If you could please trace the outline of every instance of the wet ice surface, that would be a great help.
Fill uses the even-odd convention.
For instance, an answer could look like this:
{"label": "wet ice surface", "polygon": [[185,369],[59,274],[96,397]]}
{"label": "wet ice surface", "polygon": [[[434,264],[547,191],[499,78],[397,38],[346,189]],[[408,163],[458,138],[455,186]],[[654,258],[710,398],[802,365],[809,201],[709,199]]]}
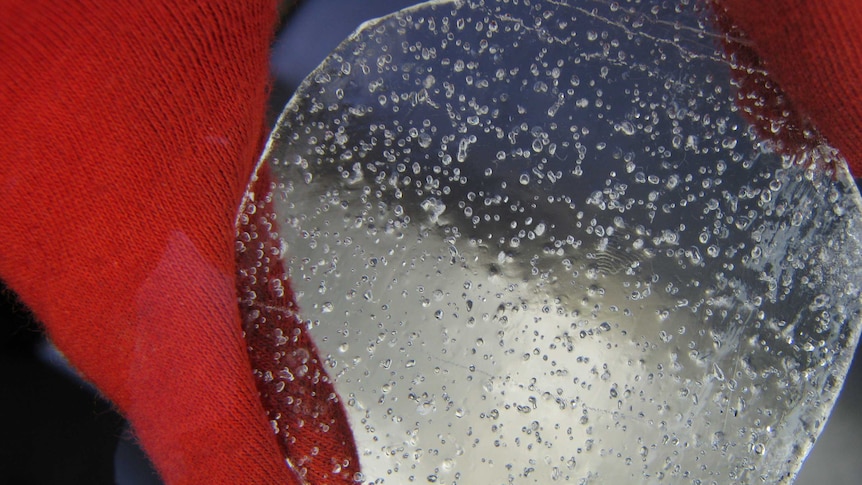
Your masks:
{"label": "wet ice surface", "polygon": [[267,154],[279,182],[275,190],[293,287],[352,419],[366,482],[507,483],[651,483],[774,483],[791,477],[821,428],[843,379],[857,336],[859,304],[859,198],[843,167],[833,174],[820,169],[835,156],[824,146],[796,158],[781,157],[755,136],[736,107],[730,74],[703,14],[686,5],[653,8],[601,2],[442,3],[425,6],[365,26],[308,79],[284,114]]}

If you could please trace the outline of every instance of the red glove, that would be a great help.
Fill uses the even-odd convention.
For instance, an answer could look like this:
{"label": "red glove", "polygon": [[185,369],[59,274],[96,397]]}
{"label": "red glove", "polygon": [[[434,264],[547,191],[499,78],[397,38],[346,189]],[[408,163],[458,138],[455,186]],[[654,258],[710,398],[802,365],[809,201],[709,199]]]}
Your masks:
{"label": "red glove", "polygon": [[[769,77],[751,73],[741,75],[743,95],[754,93],[766,98],[765,103],[753,108],[755,117],[762,116],[767,125],[761,125],[761,133],[769,137],[775,126],[768,126],[777,119],[785,126],[777,135],[779,141],[792,151],[795,145],[804,145],[820,134],[844,156],[855,176],[862,176],[862,86],[862,45],[859,34],[862,23],[862,3],[857,0],[830,0],[826,2],[811,0],[712,0],[721,23],[730,36],[737,39],[726,43],[743,68],[764,69]],[[777,88],[778,96],[765,94],[764,83]],[[817,132],[813,135],[805,134],[805,129]],[[748,98],[753,105],[757,96]]]}
{"label": "red glove", "polygon": [[[273,0],[185,2],[121,1],[32,2],[28,0],[0,1],[0,51],[4,55],[0,78],[0,234],[5,235],[0,260],[0,275],[33,311],[70,362],[125,413],[159,472],[168,483],[350,483],[358,465],[344,414],[302,329],[293,317],[256,312],[247,319],[253,330],[266,322],[270,332],[252,332],[249,346],[267,348],[275,346],[272,325],[282,325],[291,341],[279,350],[298,351],[305,361],[286,351],[274,358],[271,349],[252,356],[263,391],[267,372],[305,365],[310,377],[289,383],[292,396],[307,396],[304,403],[267,398],[271,420],[288,413],[276,438],[256,389],[237,302],[235,222],[241,199],[262,146],[268,81],[268,50],[277,14]],[[244,273],[261,261],[254,246],[243,246]],[[290,292],[271,295],[273,306],[290,307]],[[246,292],[259,281],[243,279]],[[342,432],[322,432],[333,427]]]}
{"label": "red glove", "polygon": [[[284,463],[285,455],[311,483],[324,481],[328,473],[348,478],[357,465],[341,407],[321,371],[313,346],[293,316],[290,290],[278,291],[275,280],[283,281],[272,242],[267,240],[267,203],[256,205],[261,212],[243,227],[255,234],[239,246],[243,290],[256,289],[273,305],[257,305],[243,294],[254,364],[271,419],[280,427],[277,441],[257,393],[236,302],[235,217],[264,133],[268,46],[276,12],[270,1],[210,2],[190,6],[163,1],[63,2],[50,6],[23,0],[0,1],[0,51],[5,55],[0,73],[0,154],[0,234],[6,235],[0,258],[0,275],[35,313],[68,359],[124,411],[164,479],[171,483],[303,483]],[[722,0],[719,5],[754,43],[754,51],[790,99],[790,104],[849,159],[857,175],[862,167],[859,130],[861,50],[849,47],[855,26],[862,24],[862,12],[854,1],[812,2]],[[275,369],[307,366],[312,380],[294,385],[293,393],[307,399],[278,412],[278,381],[267,376],[267,364]],[[249,270],[260,264],[274,271],[259,279]],[[324,417],[304,430],[297,416]],[[284,335],[290,352],[277,350]]]}

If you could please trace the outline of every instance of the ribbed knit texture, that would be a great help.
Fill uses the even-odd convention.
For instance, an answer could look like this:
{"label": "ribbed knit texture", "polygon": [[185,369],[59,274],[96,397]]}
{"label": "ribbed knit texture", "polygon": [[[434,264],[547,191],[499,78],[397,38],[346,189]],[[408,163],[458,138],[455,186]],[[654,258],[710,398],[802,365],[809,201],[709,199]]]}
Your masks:
{"label": "ribbed knit texture", "polygon": [[167,484],[301,484],[286,464],[257,394],[243,338],[235,288],[235,216],[261,146],[268,81],[268,50],[276,17],[273,0],[187,2],[110,0],[45,2],[6,0],[0,2],[0,157],[0,236],[0,275],[46,326],[48,333],[69,360],[128,416],[146,450]]}
{"label": "ribbed knit texture", "polygon": [[[725,16],[733,26],[730,33],[741,39],[743,66],[764,69],[768,74],[769,82],[789,99],[777,102],[768,96],[767,109],[779,107],[796,126],[789,126],[779,134],[791,145],[802,141],[802,132],[812,127],[844,156],[855,176],[862,177],[862,67],[862,2],[855,0],[713,0],[720,15]],[[754,78],[747,78],[748,87],[765,82]],[[754,61],[744,52],[754,52],[758,58]]]}

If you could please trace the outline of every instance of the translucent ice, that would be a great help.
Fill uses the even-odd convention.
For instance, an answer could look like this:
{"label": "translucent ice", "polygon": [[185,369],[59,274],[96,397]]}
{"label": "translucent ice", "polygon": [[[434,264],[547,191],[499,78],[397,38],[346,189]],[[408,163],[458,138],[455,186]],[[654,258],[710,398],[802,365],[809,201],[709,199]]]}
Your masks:
{"label": "translucent ice", "polygon": [[306,80],[283,113],[265,156],[276,178],[273,189],[292,282],[300,306],[349,410],[366,481],[457,483],[789,483],[822,427],[842,382],[858,338],[860,302],[860,198],[843,162],[825,145],[792,156],[780,154],[749,125],[738,106],[731,71],[705,13],[688,1],[645,7],[636,2],[510,0],[433,2],[363,25]]}

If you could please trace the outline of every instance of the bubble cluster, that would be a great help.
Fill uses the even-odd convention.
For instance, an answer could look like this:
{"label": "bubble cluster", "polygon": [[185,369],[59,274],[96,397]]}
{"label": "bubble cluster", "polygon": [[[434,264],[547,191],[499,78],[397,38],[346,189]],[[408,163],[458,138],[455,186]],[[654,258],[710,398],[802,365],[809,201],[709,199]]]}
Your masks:
{"label": "bubble cluster", "polygon": [[307,78],[281,117],[265,155],[277,181],[272,188],[289,274],[300,308],[349,413],[367,483],[778,483],[790,481],[823,425],[845,375],[858,335],[860,285],[860,197],[837,154],[824,145],[793,156],[782,155],[751,128],[736,103],[730,63],[725,60],[707,15],[693,0],[645,6],[638,2],[504,0],[431,2],[364,25]]}

